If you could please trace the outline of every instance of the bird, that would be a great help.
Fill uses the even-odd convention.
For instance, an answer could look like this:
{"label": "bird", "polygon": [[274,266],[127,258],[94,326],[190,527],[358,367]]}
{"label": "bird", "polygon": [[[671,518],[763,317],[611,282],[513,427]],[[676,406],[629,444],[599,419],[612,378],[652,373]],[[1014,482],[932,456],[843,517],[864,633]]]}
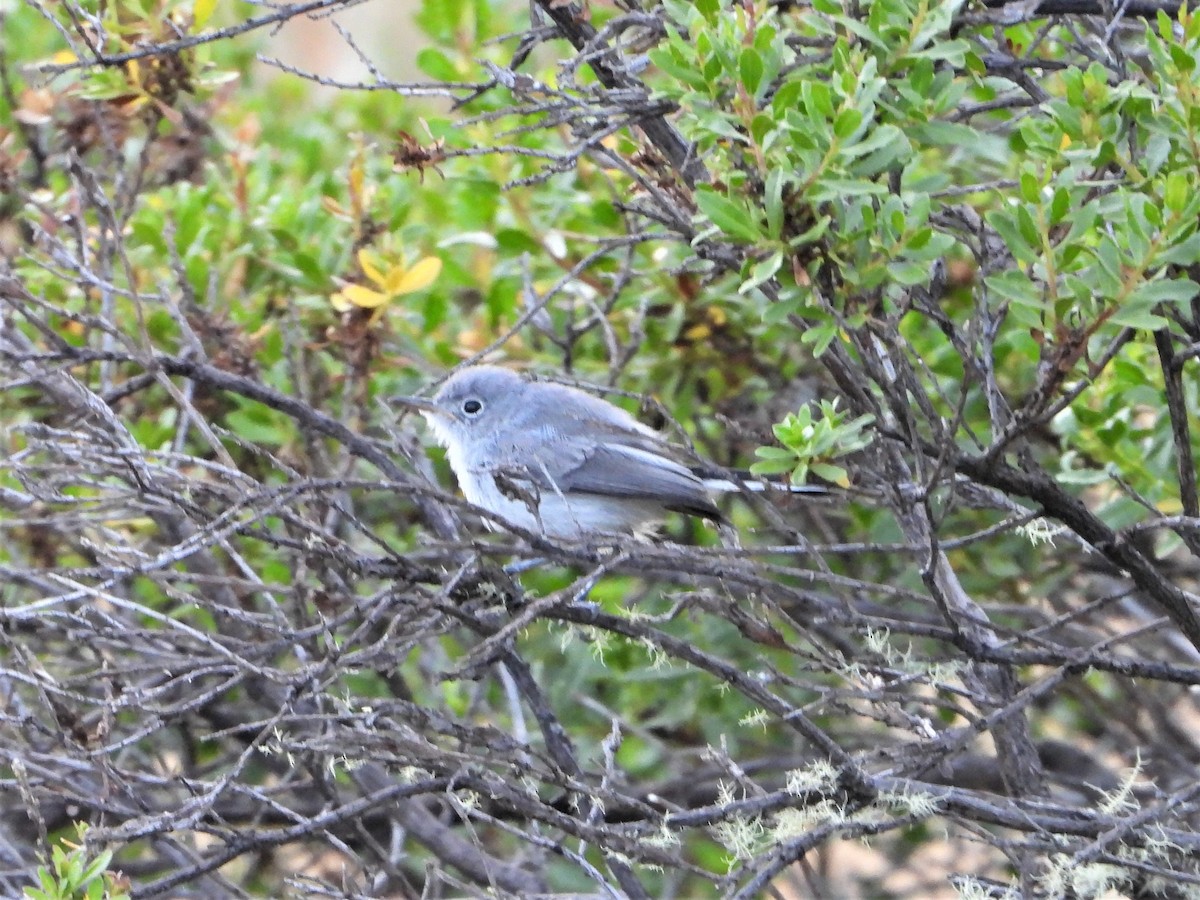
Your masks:
{"label": "bird", "polygon": [[[702,470],[686,464],[681,450],[620,407],[577,388],[529,378],[505,367],[482,364],[460,369],[444,383],[431,400],[412,396],[396,397],[393,402],[420,410],[438,442],[447,449],[447,460],[467,500],[513,526],[564,542],[649,535],[673,511],[723,524],[726,520],[710,493],[739,489],[741,484],[728,478],[706,478]],[[823,491],[802,486],[798,490],[819,493]]]}

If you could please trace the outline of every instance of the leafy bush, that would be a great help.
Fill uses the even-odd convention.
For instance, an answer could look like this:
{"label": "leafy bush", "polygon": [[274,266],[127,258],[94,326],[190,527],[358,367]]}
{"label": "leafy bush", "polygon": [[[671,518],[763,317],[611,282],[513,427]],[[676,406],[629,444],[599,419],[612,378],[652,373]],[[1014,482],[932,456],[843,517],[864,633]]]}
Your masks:
{"label": "leafy bush", "polygon": [[[206,0],[30,0],[5,11],[0,76],[0,423],[0,506],[3,894],[124,890],[101,871],[127,872],[131,896],[372,896],[589,892],[628,897],[813,895],[1187,896],[1196,880],[1196,569],[1200,524],[1193,437],[1200,322],[1200,17],[1163,4],[851,2],[533,3],[428,0],[419,12],[421,81],[341,84],[323,101],[303,74],[254,64],[255,40],[288,19],[331,14],[350,0],[241,8]],[[456,365],[483,358],[602,391],[714,465],[825,483],[827,499],[770,490],[722,500],[738,535],[676,517],[659,540],[567,545],[502,530],[488,537],[412,417],[386,398],[425,389]],[[57,849],[75,821],[90,824],[79,850]]]}

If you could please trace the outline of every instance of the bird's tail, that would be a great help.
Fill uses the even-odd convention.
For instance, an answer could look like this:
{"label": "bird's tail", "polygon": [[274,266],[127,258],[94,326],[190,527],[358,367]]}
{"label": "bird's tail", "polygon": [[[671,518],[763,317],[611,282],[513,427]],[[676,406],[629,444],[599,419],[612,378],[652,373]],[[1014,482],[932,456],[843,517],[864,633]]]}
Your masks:
{"label": "bird's tail", "polygon": [[785,480],[766,478],[752,474],[746,470],[723,469],[712,467],[693,467],[692,472],[700,478],[708,490],[716,492],[739,492],[745,490],[760,492],[777,491],[795,495],[800,494],[818,496],[830,495],[836,491],[837,487],[818,484],[792,484]]}

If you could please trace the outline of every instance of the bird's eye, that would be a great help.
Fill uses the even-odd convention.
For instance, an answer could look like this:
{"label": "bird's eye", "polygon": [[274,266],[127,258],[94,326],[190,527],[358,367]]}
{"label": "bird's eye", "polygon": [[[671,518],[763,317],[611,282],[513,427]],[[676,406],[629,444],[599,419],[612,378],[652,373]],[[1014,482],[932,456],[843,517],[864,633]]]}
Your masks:
{"label": "bird's eye", "polygon": [[479,400],[471,398],[464,401],[462,408],[465,413],[469,415],[476,415],[482,410],[483,405]]}

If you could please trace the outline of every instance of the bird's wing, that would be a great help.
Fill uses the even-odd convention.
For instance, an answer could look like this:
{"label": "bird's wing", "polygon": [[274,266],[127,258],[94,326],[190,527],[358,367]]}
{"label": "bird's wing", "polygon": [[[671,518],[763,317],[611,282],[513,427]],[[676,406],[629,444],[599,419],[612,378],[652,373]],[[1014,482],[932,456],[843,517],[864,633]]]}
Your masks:
{"label": "bird's wing", "polygon": [[577,453],[578,462],[572,466],[564,466],[554,478],[557,488],[565,493],[581,493],[620,498],[648,500],[661,504],[666,509],[721,520],[721,514],[712,502],[702,480],[696,477],[688,468],[669,458],[644,447],[618,443],[610,440]]}
{"label": "bird's wing", "polygon": [[542,491],[554,489],[566,495],[575,493],[654,502],[667,509],[722,521],[721,514],[711,500],[702,480],[673,458],[676,451],[659,434],[616,407],[578,391],[554,385],[544,385],[543,396],[556,396],[561,402],[554,408],[553,425],[543,408],[526,407],[517,414],[512,431],[511,457],[538,460],[537,471],[528,471],[525,476]]}

